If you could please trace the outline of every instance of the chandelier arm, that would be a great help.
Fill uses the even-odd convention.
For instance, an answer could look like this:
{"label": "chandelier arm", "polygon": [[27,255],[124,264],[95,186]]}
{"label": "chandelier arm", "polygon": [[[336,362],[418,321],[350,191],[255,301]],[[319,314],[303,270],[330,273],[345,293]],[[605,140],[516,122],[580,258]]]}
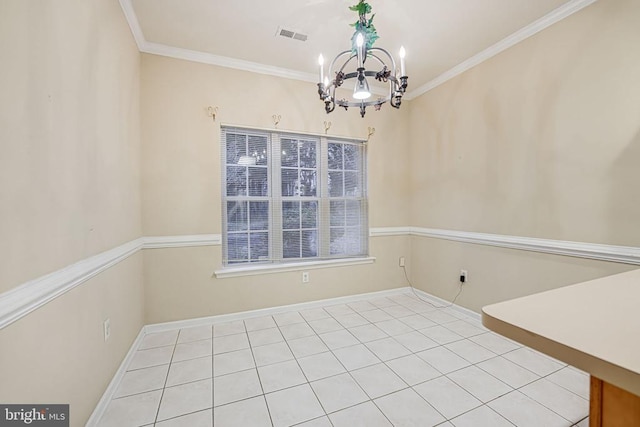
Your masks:
{"label": "chandelier arm", "polygon": [[[388,58],[391,63],[392,68],[391,71],[392,71],[388,78],[389,82],[389,93],[388,97],[391,105],[399,109],[399,103],[394,103],[394,99],[397,92],[401,91],[403,94],[404,90],[401,90],[402,85],[398,80],[395,75],[396,71],[396,65],[395,61],[393,57],[385,48],[374,47],[369,50],[373,51],[377,51],[381,52]],[[371,55],[374,57],[384,65],[386,66],[383,60],[376,55],[372,53]],[[395,105],[393,104],[397,104],[397,107]]]}
{"label": "chandelier arm", "polygon": [[400,108],[402,95],[406,92],[408,76],[403,76],[395,77],[395,65],[395,61],[393,57],[386,49],[380,48],[375,47],[370,50],[377,50],[385,53],[387,57],[391,60],[393,67],[394,73],[388,78],[393,81],[393,85],[390,84],[390,90],[391,100],[390,104],[395,108]]}
{"label": "chandelier arm", "polygon": [[374,54],[370,54],[369,57],[372,58],[376,59],[381,65],[386,66],[385,62],[379,57],[378,56]]}
{"label": "chandelier arm", "polygon": [[[330,73],[327,75],[332,76],[333,74],[333,68],[336,61],[343,56],[347,54],[351,54],[351,50],[347,50],[340,53],[334,58],[330,64],[328,71]],[[348,62],[350,62],[355,56],[356,55],[352,55],[342,66],[339,71],[342,71]]]}
{"label": "chandelier arm", "polygon": [[[377,55],[373,53],[369,53],[369,57],[371,58],[375,58],[382,66],[386,66],[386,64],[383,59],[382,59]],[[371,50],[373,50],[372,48]]]}
{"label": "chandelier arm", "polygon": [[[371,57],[375,58],[383,67],[387,66],[385,62],[380,58],[376,55],[372,54]],[[387,78],[388,80],[392,80],[393,81],[397,84],[398,83],[398,79],[396,78],[394,74],[390,74]],[[365,71],[365,75],[370,76],[376,76],[377,72]],[[392,66],[394,65],[393,60],[392,58]]]}
{"label": "chandelier arm", "polygon": [[[393,57],[386,49],[377,47],[372,47],[372,48],[368,50],[373,51],[378,51],[382,52],[387,56],[391,63],[392,67],[392,74],[395,75],[396,69],[396,65],[395,61]],[[376,57],[376,59],[378,59],[384,66],[385,62]]]}

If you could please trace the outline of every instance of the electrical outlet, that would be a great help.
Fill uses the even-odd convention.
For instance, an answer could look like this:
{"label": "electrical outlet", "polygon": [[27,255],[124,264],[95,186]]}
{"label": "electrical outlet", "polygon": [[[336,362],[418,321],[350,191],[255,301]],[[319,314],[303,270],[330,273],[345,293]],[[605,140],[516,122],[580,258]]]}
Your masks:
{"label": "electrical outlet", "polygon": [[399,266],[401,267],[405,267],[405,256],[404,258],[403,256],[399,258]]}
{"label": "electrical outlet", "polygon": [[302,272],[302,283],[309,283],[309,272]]}
{"label": "electrical outlet", "polygon": [[467,270],[462,269],[460,272],[460,274],[459,281],[463,284],[468,284],[469,279]]}
{"label": "electrical outlet", "polygon": [[103,323],[103,328],[104,340],[105,342],[109,339],[111,331],[110,320],[108,317]]}

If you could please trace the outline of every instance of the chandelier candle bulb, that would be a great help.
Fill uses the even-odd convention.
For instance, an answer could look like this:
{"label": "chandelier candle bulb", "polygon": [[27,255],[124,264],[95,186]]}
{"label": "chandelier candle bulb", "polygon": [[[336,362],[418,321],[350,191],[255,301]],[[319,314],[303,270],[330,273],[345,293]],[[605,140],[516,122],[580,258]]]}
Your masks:
{"label": "chandelier candle bulb", "polygon": [[[318,60],[319,67],[320,79],[319,81],[321,82],[325,81],[323,70],[324,59],[322,54],[320,54]],[[325,86],[327,86],[326,83]]]}
{"label": "chandelier candle bulb", "polygon": [[400,68],[401,76],[399,77],[403,77],[406,76],[405,63],[405,58],[406,52],[404,47],[402,45],[399,52],[400,62]]}
{"label": "chandelier candle bulb", "polygon": [[358,33],[356,40],[357,52],[358,68],[362,68],[364,64],[363,52],[363,48],[364,40],[362,33]]}

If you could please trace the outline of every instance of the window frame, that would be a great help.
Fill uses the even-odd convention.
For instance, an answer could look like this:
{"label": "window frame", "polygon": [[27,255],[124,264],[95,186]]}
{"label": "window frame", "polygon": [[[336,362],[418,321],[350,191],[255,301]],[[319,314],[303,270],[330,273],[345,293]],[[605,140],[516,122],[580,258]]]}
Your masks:
{"label": "window frame", "polygon": [[[366,142],[358,139],[307,133],[229,125],[221,125],[220,139],[222,191],[221,195],[222,225],[222,270],[279,270],[297,266],[304,266],[341,264],[347,262],[364,263],[373,262],[369,254],[368,204],[367,183],[367,155]],[[227,196],[227,150],[227,137],[229,133],[243,134],[247,139],[249,135],[267,136],[267,179],[268,185],[267,196]],[[266,259],[241,262],[230,262],[228,258],[228,228],[227,205],[229,201],[245,201],[249,204],[257,200],[269,202],[268,225],[268,255]],[[283,168],[294,168],[282,165],[282,141],[287,139],[307,141],[314,141],[316,145],[316,196],[283,196],[281,179]],[[282,216],[284,202],[304,202],[317,201],[316,237],[318,242],[316,257],[284,258],[283,232],[286,231]],[[328,147],[332,143],[355,146],[358,151],[359,173],[358,184],[362,186],[360,194],[355,196],[348,196],[344,194],[339,198],[331,197],[329,193],[329,172]],[[355,200],[360,204],[359,240],[360,252],[352,255],[345,253],[332,255],[330,249],[332,225],[330,208],[332,199]],[[247,218],[247,233],[251,234],[250,220]],[[298,159],[297,171],[306,169],[301,167]],[[296,230],[302,230],[302,218],[300,218],[301,228]],[[247,175],[247,191],[249,187]]]}

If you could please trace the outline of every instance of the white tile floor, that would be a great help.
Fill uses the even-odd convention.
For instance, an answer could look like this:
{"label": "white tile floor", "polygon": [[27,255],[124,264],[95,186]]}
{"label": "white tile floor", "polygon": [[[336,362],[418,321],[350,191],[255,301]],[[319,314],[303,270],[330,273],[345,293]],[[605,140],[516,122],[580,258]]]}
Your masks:
{"label": "white tile floor", "polygon": [[520,426],[587,426],[589,377],[582,372],[486,330],[478,321],[448,308],[439,309],[409,294],[276,315],[145,335],[100,422],[100,427],[153,426],[163,427],[290,426],[322,427],[429,426],[481,427]]}

